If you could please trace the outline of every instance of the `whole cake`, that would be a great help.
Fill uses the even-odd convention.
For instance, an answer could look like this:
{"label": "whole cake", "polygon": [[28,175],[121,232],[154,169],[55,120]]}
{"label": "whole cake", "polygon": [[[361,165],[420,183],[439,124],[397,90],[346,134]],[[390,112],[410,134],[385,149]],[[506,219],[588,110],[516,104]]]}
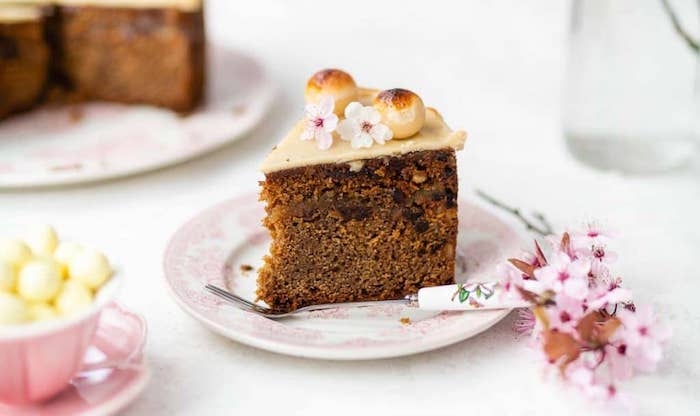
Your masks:
{"label": "whole cake", "polygon": [[306,84],[306,115],[268,155],[261,168],[265,175],[260,198],[265,202],[267,215],[264,222],[272,238],[270,249],[259,272],[257,296],[273,308],[286,311],[313,304],[394,299],[416,292],[422,287],[454,283],[455,246],[458,227],[457,204],[458,183],[455,151],[463,148],[466,132],[450,130],[436,110],[424,107],[420,96],[406,89],[377,90],[358,88],[350,75],[337,69],[318,71]]}
{"label": "whole cake", "polygon": [[10,3],[0,3],[0,117],[26,109],[45,101],[76,102],[87,100],[100,100],[157,105],[182,112],[192,111],[200,101],[203,94],[205,63],[205,34],[201,0],[14,0]]}

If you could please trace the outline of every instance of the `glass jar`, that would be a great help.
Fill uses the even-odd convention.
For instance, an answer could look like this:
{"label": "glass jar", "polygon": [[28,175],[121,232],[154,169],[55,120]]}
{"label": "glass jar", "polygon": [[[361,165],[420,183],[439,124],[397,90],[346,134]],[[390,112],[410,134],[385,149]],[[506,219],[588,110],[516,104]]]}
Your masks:
{"label": "glass jar", "polygon": [[697,152],[700,145],[700,55],[696,48],[697,44],[690,32],[700,27],[700,1],[694,0],[574,0],[573,4],[567,73],[564,89],[563,126],[567,147],[574,156],[585,163],[601,169],[610,169],[633,173],[643,173],[663,171],[679,166]]}

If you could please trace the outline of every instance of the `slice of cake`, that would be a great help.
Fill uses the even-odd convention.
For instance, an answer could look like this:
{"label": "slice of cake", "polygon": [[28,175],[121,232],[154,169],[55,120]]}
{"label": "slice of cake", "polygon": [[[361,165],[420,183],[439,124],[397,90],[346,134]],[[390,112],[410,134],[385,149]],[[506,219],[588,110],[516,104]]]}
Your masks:
{"label": "slice of cake", "polygon": [[0,6],[0,119],[12,113],[29,108],[39,99],[43,92],[47,82],[49,49],[44,37],[44,15],[42,7],[27,5],[8,4]]}
{"label": "slice of cake", "polygon": [[290,310],[307,305],[353,301],[397,299],[423,287],[453,283],[457,229],[457,171],[455,151],[462,148],[466,138],[466,132],[450,130],[436,110],[424,107],[421,98],[408,90],[396,89],[381,91],[357,88],[351,76],[339,70],[322,70],[308,81],[306,115],[268,156],[261,167],[265,176],[260,197],[266,204],[265,224],[273,240],[258,277],[258,297],[275,309]]}
{"label": "slice of cake", "polygon": [[180,112],[189,112],[199,104],[203,96],[205,72],[205,36],[202,0],[12,0],[12,4],[0,2],[0,118],[12,112],[28,108],[44,101],[72,102],[99,100],[161,106]]}

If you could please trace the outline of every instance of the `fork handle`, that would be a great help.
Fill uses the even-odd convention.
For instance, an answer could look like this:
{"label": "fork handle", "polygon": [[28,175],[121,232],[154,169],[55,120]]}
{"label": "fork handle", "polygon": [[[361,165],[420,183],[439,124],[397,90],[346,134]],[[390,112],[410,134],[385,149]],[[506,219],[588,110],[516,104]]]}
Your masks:
{"label": "fork handle", "polygon": [[480,282],[478,283],[471,283],[450,285],[430,287],[426,287],[419,290],[417,295],[418,307],[425,310],[445,310],[510,309],[520,307],[526,307],[530,306],[528,303],[518,299],[511,298],[509,294],[505,294],[501,286],[496,282]]}

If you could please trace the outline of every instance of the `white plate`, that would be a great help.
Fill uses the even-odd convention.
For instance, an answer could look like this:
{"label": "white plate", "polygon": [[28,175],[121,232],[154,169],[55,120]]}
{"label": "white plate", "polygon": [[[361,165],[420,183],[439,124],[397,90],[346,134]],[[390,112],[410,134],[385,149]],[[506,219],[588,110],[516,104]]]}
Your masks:
{"label": "white plate", "polygon": [[0,121],[0,188],[21,188],[82,183],[121,177],[155,169],[187,160],[213,150],[242,137],[260,122],[272,103],[274,89],[263,69],[254,59],[240,52],[219,47],[210,47],[208,51],[208,69],[206,101],[198,110],[186,116],[181,116],[170,110],[147,106],[94,102],[71,106],[43,107]]}
{"label": "white plate", "polygon": [[[259,223],[265,212],[256,195],[247,195],[221,203],[206,210],[180,228],[172,238],[164,256],[164,269],[167,282],[176,300],[185,311],[214,331],[233,340],[266,350],[302,357],[343,360],[371,359],[401,356],[436,349],[471,337],[489,328],[508,314],[508,310],[433,313],[398,306],[343,309],[306,313],[290,319],[274,321],[237,309],[205,291],[203,287],[207,282],[220,285],[252,301],[256,285],[256,271],[268,247],[269,236]],[[459,281],[486,281],[494,279],[494,266],[505,258],[517,254],[521,246],[519,234],[495,215],[467,201],[460,201],[457,273]],[[254,270],[246,271],[241,266],[252,266]],[[408,318],[411,323],[403,323],[401,318]]]}

